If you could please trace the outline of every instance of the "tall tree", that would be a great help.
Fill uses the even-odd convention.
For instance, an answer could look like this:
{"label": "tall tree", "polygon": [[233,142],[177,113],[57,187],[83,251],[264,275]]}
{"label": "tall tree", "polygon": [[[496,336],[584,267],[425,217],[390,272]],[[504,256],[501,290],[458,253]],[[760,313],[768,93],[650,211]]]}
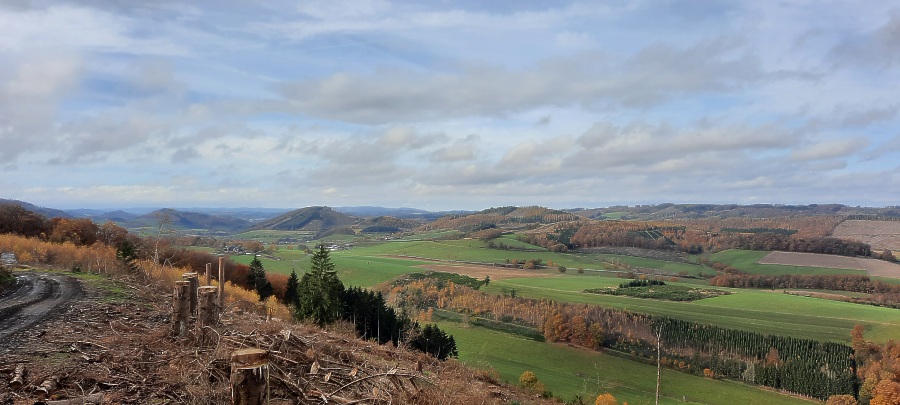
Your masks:
{"label": "tall tree", "polygon": [[266,299],[274,294],[274,289],[272,285],[266,277],[265,270],[263,264],[256,255],[249,265],[249,269],[247,277],[247,281],[249,288],[257,292],[260,298],[260,301],[265,301]]}
{"label": "tall tree", "polygon": [[299,279],[296,273],[293,269],[292,272],[288,280],[286,285],[286,289],[284,297],[284,303],[290,307],[295,308],[298,304],[298,298],[297,289],[299,285]]}
{"label": "tall tree", "polygon": [[437,325],[432,324],[428,324],[421,330],[421,334],[411,341],[411,346],[418,350],[431,355],[441,360],[445,360],[449,357],[458,357],[458,352],[454,337],[441,330]]}
{"label": "tall tree", "polygon": [[342,307],[341,298],[344,288],[335,271],[335,267],[329,256],[329,251],[321,244],[312,257],[310,271],[304,274],[300,280],[297,291],[298,295],[298,304],[295,310],[295,317],[312,322],[322,327],[335,321],[340,315]]}

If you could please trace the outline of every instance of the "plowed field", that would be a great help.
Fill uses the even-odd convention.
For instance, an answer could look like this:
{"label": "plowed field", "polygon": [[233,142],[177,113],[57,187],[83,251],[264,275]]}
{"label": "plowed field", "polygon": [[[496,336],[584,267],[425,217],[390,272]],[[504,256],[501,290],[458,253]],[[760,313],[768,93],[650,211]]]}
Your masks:
{"label": "plowed field", "polygon": [[864,270],[871,276],[877,276],[895,278],[900,279],[900,265],[876,259],[858,258],[842,256],[809,253],[787,252],[772,252],[767,255],[758,261],[759,264],[772,264],[798,266],[819,267],[859,270]]}
{"label": "plowed field", "polygon": [[839,238],[856,240],[867,243],[874,249],[878,250],[883,249],[900,250],[900,221],[882,221],[860,220],[848,220],[839,224],[833,231],[833,236]]}

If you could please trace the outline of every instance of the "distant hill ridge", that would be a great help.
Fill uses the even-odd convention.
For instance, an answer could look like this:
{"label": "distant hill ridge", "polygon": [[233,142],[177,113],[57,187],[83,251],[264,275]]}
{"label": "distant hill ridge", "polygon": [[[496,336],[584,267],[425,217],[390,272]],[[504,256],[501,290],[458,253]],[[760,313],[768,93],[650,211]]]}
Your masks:
{"label": "distant hill ridge", "polygon": [[244,220],[228,217],[223,217],[201,213],[180,211],[174,209],[164,208],[138,217],[131,221],[129,221],[129,225],[138,226],[156,226],[161,219],[171,223],[171,226],[178,228],[187,229],[226,230],[241,230],[245,229],[249,226],[249,222]]}
{"label": "distant hill ridge", "polygon": [[583,220],[584,218],[572,213],[538,206],[529,206],[523,207],[508,206],[487,209],[473,214],[458,214],[445,216],[426,226],[433,229],[455,229],[466,232],[475,231],[496,225],[519,224],[552,223]]}
{"label": "distant hill ridge", "polygon": [[357,222],[356,218],[325,206],[314,206],[295,210],[256,224],[252,229],[257,230],[292,230],[313,231],[318,232],[352,225]]}
{"label": "distant hill ridge", "polygon": [[9,199],[0,199],[0,205],[18,205],[27,210],[33,212],[46,216],[48,218],[58,217],[65,218],[69,218],[73,217],[64,211],[50,208],[40,207],[30,203],[22,201]]}

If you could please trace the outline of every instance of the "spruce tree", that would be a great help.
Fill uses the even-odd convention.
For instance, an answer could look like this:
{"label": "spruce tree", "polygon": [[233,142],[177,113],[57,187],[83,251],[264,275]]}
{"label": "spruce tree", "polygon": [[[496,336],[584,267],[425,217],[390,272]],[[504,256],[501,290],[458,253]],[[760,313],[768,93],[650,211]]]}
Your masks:
{"label": "spruce tree", "polygon": [[274,294],[274,289],[270,282],[267,280],[263,264],[261,262],[258,257],[254,257],[254,258],[249,265],[249,270],[247,278],[248,287],[252,290],[257,292],[260,298],[260,301],[263,301],[270,296]]}
{"label": "spruce tree", "polygon": [[298,304],[298,299],[297,290],[299,283],[299,279],[296,273],[293,269],[292,272],[287,282],[286,289],[284,297],[284,303],[290,307],[295,308]]}
{"label": "spruce tree", "polygon": [[330,259],[328,250],[321,244],[312,257],[310,271],[304,274],[300,280],[297,291],[298,297],[298,304],[295,310],[295,317],[312,322],[322,327],[337,320],[341,313],[342,306],[341,297],[345,288],[335,273],[334,266]]}

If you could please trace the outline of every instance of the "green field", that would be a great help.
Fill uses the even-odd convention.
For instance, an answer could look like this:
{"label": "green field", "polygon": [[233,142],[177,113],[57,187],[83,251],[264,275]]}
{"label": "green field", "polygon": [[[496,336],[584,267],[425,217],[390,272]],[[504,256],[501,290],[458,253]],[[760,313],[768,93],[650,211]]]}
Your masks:
{"label": "green field", "polygon": [[797,266],[765,264],[758,264],[757,262],[771,252],[763,251],[742,250],[732,249],[715,253],[710,256],[711,262],[720,262],[748,273],[768,275],[785,274],[854,274],[866,275],[866,271],[818,267]]}
{"label": "green field", "polygon": [[731,328],[818,340],[849,341],[849,331],[858,323],[865,325],[867,338],[882,341],[900,336],[900,314],[894,309],[785,294],[767,290],[745,289],[725,289],[733,294],[689,302],[677,302],[585,293],[581,291],[587,288],[600,288],[617,286],[623,279],[617,278],[565,274],[558,277],[522,278],[493,281],[489,286],[481,288],[486,292],[502,294],[515,289],[518,295],[524,297],[550,299],[563,302],[585,303],[658,315],[663,315]]}
{"label": "green field", "polygon": [[266,243],[271,243],[283,238],[295,238],[303,241],[313,237],[316,232],[312,231],[291,231],[269,230],[254,230],[234,235],[232,238],[242,240],[254,240]]}
{"label": "green field", "polygon": [[[512,335],[478,327],[464,326],[458,323],[442,322],[440,327],[455,337],[460,354],[460,360],[474,367],[495,369],[503,380],[517,385],[519,376],[526,370],[532,371],[557,396],[566,401],[580,394],[590,404],[598,393],[611,392],[620,402],[625,401],[633,405],[654,403],[656,372],[655,365],[646,364],[619,357],[561,344],[542,343]],[[814,402],[794,398],[738,382],[708,379],[671,370],[663,369],[660,404],[752,404],[763,403],[771,405],[786,404],[810,404]]]}
{"label": "green field", "polygon": [[[336,253],[340,255],[375,256],[380,255],[393,255],[412,256],[442,260],[449,260],[488,263],[503,263],[507,260],[541,258],[545,264],[549,261],[573,269],[581,268],[599,270],[609,267],[609,263],[621,263],[629,266],[651,268],[669,271],[673,273],[684,272],[695,275],[702,272],[712,272],[706,267],[689,263],[681,263],[622,255],[557,253],[548,251],[530,252],[492,249],[486,248],[484,241],[471,239],[436,241],[397,241],[356,248],[350,251]],[[503,241],[522,243],[508,235]]]}
{"label": "green field", "polygon": [[[496,280],[482,290],[490,293],[507,294],[514,288],[519,296],[598,305],[657,315],[665,315],[730,328],[819,340],[849,342],[849,332],[856,323],[864,324],[867,338],[882,341],[900,336],[900,317],[897,310],[872,306],[784,294],[767,290],[747,289],[726,289],[733,294],[691,302],[675,302],[583,293],[583,289],[615,287],[624,280],[600,271],[590,271],[577,275],[576,268],[581,267],[591,270],[601,268],[606,260],[627,260],[643,267],[666,268],[671,271],[685,267],[710,270],[698,265],[614,255],[578,255],[548,252],[522,252],[487,249],[481,240],[454,240],[450,241],[396,241],[332,252],[332,259],[344,284],[369,287],[406,273],[422,271],[419,266],[430,262],[423,260],[410,260],[390,256],[413,256],[447,261],[504,262],[508,258],[539,258],[566,266],[571,270],[562,275],[551,270],[538,270],[555,276]],[[780,268],[808,273],[818,270],[848,272],[844,270],[754,264],[765,252],[732,250],[714,254],[712,259],[764,273],[777,272]],[[261,259],[267,271],[288,274],[295,268],[300,273],[309,268],[309,258],[302,251],[282,249],[275,254],[283,260]],[[706,283],[701,280],[684,279],[687,283],[674,283],[692,286]],[[253,256],[233,256],[236,262],[249,263]]]}
{"label": "green field", "polygon": [[[345,286],[353,286],[370,287],[376,284],[390,280],[404,274],[422,271],[422,269],[415,267],[428,262],[376,256],[371,257],[348,254],[348,251],[331,252],[331,257],[340,278]],[[310,257],[301,251],[295,250],[282,250],[276,254],[284,260],[274,260],[264,257],[259,258],[267,272],[289,274],[295,269],[300,276],[310,268]],[[231,256],[231,259],[238,263],[248,264],[252,261],[253,255]]]}
{"label": "green field", "polygon": [[[449,241],[411,240],[356,245],[353,249],[332,252],[331,257],[344,284],[369,287],[407,273],[422,271],[421,265],[432,263],[451,264],[462,261],[493,263],[514,259],[540,258],[570,268],[564,275],[552,270],[534,270],[550,277],[496,279],[481,291],[508,295],[513,288],[519,296],[598,305],[657,315],[663,315],[730,328],[819,340],[848,342],[850,331],[856,323],[865,325],[867,338],[882,342],[900,335],[900,318],[898,310],[787,294],[777,291],[754,289],[725,289],[733,294],[689,302],[676,302],[584,293],[583,289],[619,286],[623,279],[603,270],[609,262],[694,274],[712,271],[700,265],[617,255],[506,251],[486,248],[481,240],[453,240]],[[459,347],[462,361],[478,367],[489,367],[498,371],[502,379],[515,383],[522,371],[531,370],[559,397],[567,400],[579,394],[590,400],[599,392],[610,392],[633,405],[652,403],[656,367],[620,357],[563,345],[544,343],[485,328],[443,321],[440,326],[454,335]],[[666,369],[664,375],[662,403],[766,403],[770,404],[811,403],[732,381],[715,381]],[[712,259],[756,274],[815,274],[856,273],[848,270],[755,264],[766,252],[732,250],[713,254]],[[274,254],[282,260],[261,258],[267,271],[287,274],[294,268],[301,272],[309,268],[309,258],[303,251],[282,249]],[[693,286],[707,283],[697,278],[669,284]],[[237,262],[249,263],[253,256],[233,256]],[[585,274],[576,273],[579,267],[587,270]],[[516,241],[512,235],[506,235],[507,240]]]}

